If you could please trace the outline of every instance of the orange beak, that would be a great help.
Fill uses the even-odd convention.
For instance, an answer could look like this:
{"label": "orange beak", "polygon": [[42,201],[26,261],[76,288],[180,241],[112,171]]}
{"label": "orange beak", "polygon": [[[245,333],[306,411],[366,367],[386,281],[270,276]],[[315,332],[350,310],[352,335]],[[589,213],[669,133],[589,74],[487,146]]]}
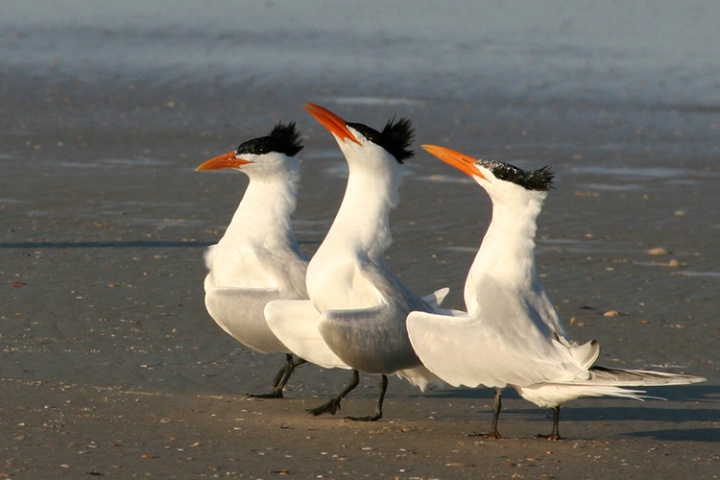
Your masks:
{"label": "orange beak", "polygon": [[446,163],[473,177],[479,177],[486,180],[488,179],[486,178],[476,165],[477,159],[456,151],[443,147],[432,145],[422,145],[422,148]]}
{"label": "orange beak", "polygon": [[358,140],[347,127],[347,122],[343,119],[326,109],[318,105],[310,103],[305,103],[304,108],[320,123],[341,140],[349,139],[355,143],[360,144]]}
{"label": "orange beak", "polygon": [[217,170],[231,168],[238,168],[246,164],[252,163],[253,162],[240,158],[236,158],[236,151],[231,151],[218,156],[206,161],[196,168],[197,171]]}

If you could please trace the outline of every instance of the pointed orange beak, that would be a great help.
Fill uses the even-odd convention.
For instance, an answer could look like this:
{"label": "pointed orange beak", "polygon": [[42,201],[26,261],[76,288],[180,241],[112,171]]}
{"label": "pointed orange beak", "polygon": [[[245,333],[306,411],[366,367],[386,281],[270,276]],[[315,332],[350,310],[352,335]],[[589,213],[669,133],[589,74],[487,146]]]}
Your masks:
{"label": "pointed orange beak", "polygon": [[252,163],[253,162],[240,158],[236,158],[236,151],[231,151],[218,156],[206,161],[196,168],[196,171],[200,171],[215,170],[231,168],[238,168],[246,164]]}
{"label": "pointed orange beak", "polygon": [[448,148],[432,145],[422,145],[422,148],[446,163],[473,177],[479,177],[486,180],[488,180],[476,166],[477,159]]}
{"label": "pointed orange beak", "polygon": [[343,119],[326,109],[318,105],[310,103],[305,103],[304,108],[321,124],[341,140],[349,139],[355,143],[360,144],[358,140],[347,127],[347,122]]}

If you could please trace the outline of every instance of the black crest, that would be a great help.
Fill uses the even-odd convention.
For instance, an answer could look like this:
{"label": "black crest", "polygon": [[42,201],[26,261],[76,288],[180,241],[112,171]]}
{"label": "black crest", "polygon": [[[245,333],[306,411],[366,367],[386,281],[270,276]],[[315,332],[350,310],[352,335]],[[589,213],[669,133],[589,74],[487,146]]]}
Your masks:
{"label": "black crest", "polygon": [[550,167],[546,166],[534,171],[527,171],[506,163],[495,161],[485,161],[481,160],[477,163],[492,171],[496,178],[514,183],[529,190],[542,191],[547,191],[551,189],[554,175]]}
{"label": "black crest", "polygon": [[408,149],[412,142],[414,137],[414,129],[410,120],[403,117],[395,123],[394,117],[386,124],[381,133],[374,129],[363,124],[355,123],[346,124],[358,131],[368,139],[374,143],[382,147],[394,156],[399,163],[403,163],[403,160],[410,158],[414,155],[413,151]]}
{"label": "black crest", "polygon": [[241,144],[237,150],[237,154],[266,154],[272,152],[282,153],[290,157],[294,156],[303,148],[294,121],[286,125],[280,122],[273,128],[270,135],[249,140]]}

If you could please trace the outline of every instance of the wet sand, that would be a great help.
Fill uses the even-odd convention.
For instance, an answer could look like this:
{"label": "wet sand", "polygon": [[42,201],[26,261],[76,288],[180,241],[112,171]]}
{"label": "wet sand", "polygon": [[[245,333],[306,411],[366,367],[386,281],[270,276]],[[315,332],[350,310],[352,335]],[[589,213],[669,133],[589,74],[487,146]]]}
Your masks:
{"label": "wet sand", "polygon": [[[529,166],[555,165],[558,180],[539,222],[538,267],[574,338],[600,340],[604,365],[649,368],[659,365],[708,377],[708,383],[650,391],[671,401],[579,400],[562,410],[562,442],[537,441],[533,435],[550,430],[550,415],[508,392],[501,424],[504,440],[492,441],[465,436],[489,428],[492,393],[488,390],[440,389],[423,394],[392,378],[383,420],[368,424],[348,422],[341,417],[372,410],[377,381],[367,377],[336,417],[313,418],[303,412],[343,386],[347,373],[302,366],[291,381],[284,400],[247,400],[242,393],[263,390],[283,358],[251,354],[223,333],[206,314],[203,304],[203,248],[218,238],[245,186],[242,175],[194,173],[193,168],[207,157],[234,147],[243,131],[263,133],[268,122],[250,115],[251,123],[197,131],[191,121],[206,110],[177,111],[158,98],[155,106],[135,108],[161,111],[153,128],[69,127],[58,120],[73,110],[35,106],[51,119],[34,128],[4,133],[2,276],[2,338],[1,473],[7,478],[79,478],[83,476],[185,478],[349,477],[354,478],[657,478],[692,474],[693,478],[717,478],[720,413],[718,409],[718,211],[707,207],[719,175],[716,165],[686,156],[674,171],[636,173],[620,164],[616,173],[588,168],[597,152],[583,150],[555,161],[551,143],[523,147],[523,154],[497,148],[493,156]],[[410,286],[423,294],[446,285],[452,288],[449,305],[460,309],[463,280],[489,218],[489,201],[480,189],[426,154],[410,161],[401,207],[393,214],[394,242],[387,260]],[[266,117],[297,119],[307,143],[296,223],[303,250],[312,255],[334,215],[344,185],[341,161],[330,138],[303,113],[298,99],[288,99],[288,107],[265,112]],[[464,106],[431,100],[394,108],[416,120],[420,142],[438,142],[473,150],[474,125],[440,124],[441,134],[432,134],[438,115],[452,116]],[[381,123],[389,107],[344,106],[327,98],[325,104],[354,120]],[[647,253],[656,246],[668,250],[667,256]],[[161,128],[175,121],[187,127]],[[15,104],[18,117],[28,107]]]}
{"label": "wet sand", "polygon": [[[717,195],[720,119],[716,104],[640,106],[495,97],[468,99],[445,94],[393,95],[394,88],[348,91],[336,83],[258,86],[256,79],[238,82],[54,75],[49,71],[11,70],[1,74],[0,98],[5,114],[0,121],[0,210],[5,227],[0,234],[0,391],[0,478],[279,478],[636,478],[717,478],[720,464],[719,354],[720,267]],[[500,423],[501,441],[466,436],[490,427],[492,391],[445,388],[423,393],[392,377],[382,420],[374,423],[348,422],[342,415],[362,415],[374,407],[377,379],[369,377],[347,398],[339,415],[314,418],[304,412],[344,386],[348,374],[307,365],[298,369],[282,400],[249,400],[242,394],[265,390],[283,357],[254,355],[225,335],[208,316],[203,306],[203,249],[220,237],[247,183],[242,174],[194,172],[200,162],[265,132],[278,120],[297,120],[306,144],[295,225],[302,249],[311,256],[332,221],[344,188],[343,161],[331,137],[302,108],[302,101],[315,101],[354,121],[380,126],[392,115],[411,117],[417,126],[416,157],[407,162],[408,174],[392,222],[394,241],[387,263],[419,294],[449,285],[448,306],[461,309],[464,278],[490,218],[490,201],[478,186],[419,149],[420,143],[435,143],[530,168],[551,164],[558,178],[539,219],[537,267],[573,338],[581,342],[594,338],[602,344],[601,364],[611,367],[664,368],[707,377],[708,383],[648,390],[669,401],[585,399],[568,404],[561,413],[562,442],[549,442],[532,438],[551,429],[551,415],[507,392]]]}

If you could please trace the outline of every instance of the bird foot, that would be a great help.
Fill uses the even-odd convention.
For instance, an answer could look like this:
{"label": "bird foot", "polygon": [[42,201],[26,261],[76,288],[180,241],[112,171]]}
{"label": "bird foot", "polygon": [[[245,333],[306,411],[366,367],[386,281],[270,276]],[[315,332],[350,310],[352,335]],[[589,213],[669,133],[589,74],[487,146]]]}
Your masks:
{"label": "bird foot", "polygon": [[538,434],[537,433],[536,438],[549,440],[552,441],[557,441],[562,440],[562,438],[559,434],[553,433],[549,434]]}
{"label": "bird foot", "polygon": [[334,398],[324,404],[314,408],[310,408],[305,411],[315,416],[317,416],[326,413],[333,415],[340,410],[341,406],[341,402],[338,398]]}
{"label": "bird foot", "polygon": [[492,439],[501,439],[503,438],[499,432],[472,432],[474,433],[465,434],[469,437],[476,437]]}
{"label": "bird foot", "polygon": [[368,416],[360,417],[345,417],[347,420],[363,422],[367,422],[376,421],[382,418],[382,414],[376,413],[376,414]]}
{"label": "bird foot", "polygon": [[279,399],[284,398],[283,395],[282,390],[275,390],[269,393],[259,394],[247,393],[243,395],[247,398],[273,399]]}

